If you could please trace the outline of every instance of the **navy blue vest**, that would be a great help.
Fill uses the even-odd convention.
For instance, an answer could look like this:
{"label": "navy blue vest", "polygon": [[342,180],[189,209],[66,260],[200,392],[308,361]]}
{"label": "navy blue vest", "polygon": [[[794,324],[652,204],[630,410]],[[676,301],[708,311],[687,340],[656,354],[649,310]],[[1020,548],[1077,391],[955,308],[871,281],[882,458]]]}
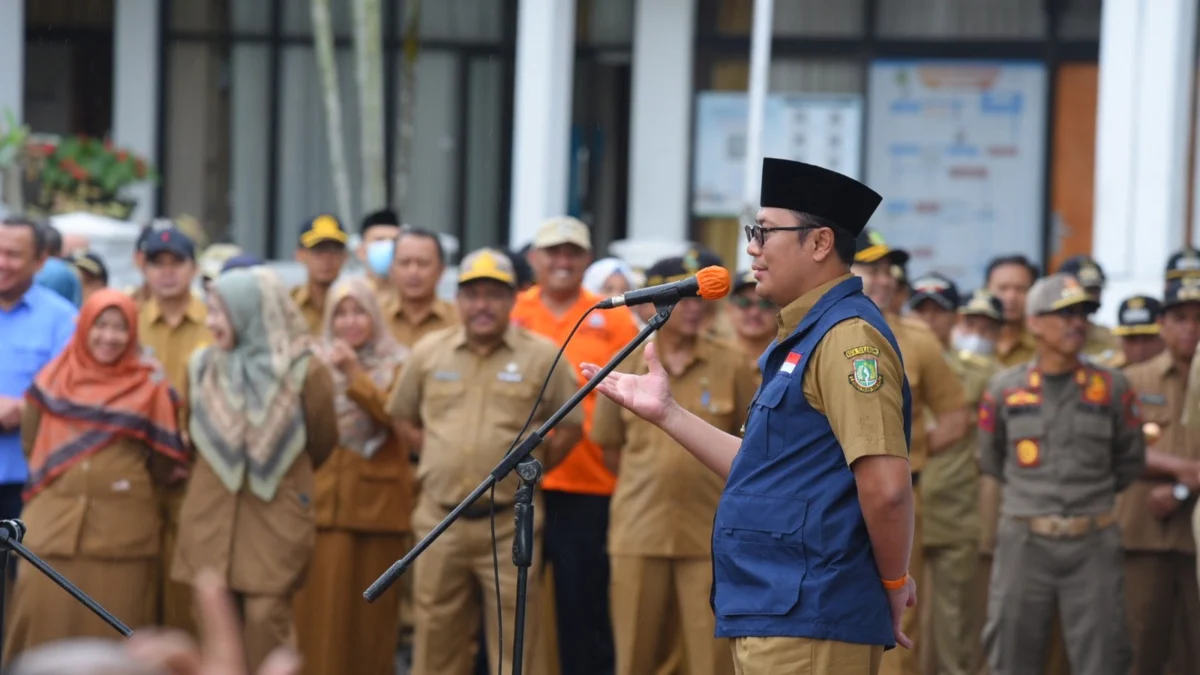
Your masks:
{"label": "navy blue vest", "polygon": [[[715,518],[712,544],[714,576],[713,602],[717,637],[800,637],[893,647],[894,638],[890,608],[874,558],[853,475],[826,417],[811,407],[803,394],[803,380],[809,356],[831,327],[850,318],[861,318],[881,332],[899,355],[896,339],[875,304],[863,294],[861,280],[853,277],[836,285],[817,302],[794,332],[781,343],[773,344],[758,361],[764,379],[752,405],[740,450],[734,460]],[[910,440],[911,398],[907,378],[902,384],[906,441]],[[787,363],[791,353],[799,354],[799,362]]]}

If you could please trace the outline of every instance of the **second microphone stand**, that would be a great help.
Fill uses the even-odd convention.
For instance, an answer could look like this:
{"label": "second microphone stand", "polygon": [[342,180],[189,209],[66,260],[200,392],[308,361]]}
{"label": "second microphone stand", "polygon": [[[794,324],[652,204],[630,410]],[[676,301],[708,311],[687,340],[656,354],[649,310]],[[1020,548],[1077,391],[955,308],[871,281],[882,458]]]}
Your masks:
{"label": "second microphone stand", "polygon": [[533,495],[544,468],[531,454],[549,433],[621,363],[668,320],[678,298],[656,304],[656,313],[630,342],[624,347],[558,410],[536,430],[527,436],[510,452],[506,455],[477,488],[473,491],[401,559],[380,576],[362,595],[370,602],[376,600],[414,563],[416,559],[458,519],[464,511],[516,469],[520,481],[514,505],[515,529],[513,547],[513,562],[517,569],[516,609],[512,669],[513,675],[521,675],[523,666],[523,652],[527,596],[527,575],[533,559],[534,519]]}

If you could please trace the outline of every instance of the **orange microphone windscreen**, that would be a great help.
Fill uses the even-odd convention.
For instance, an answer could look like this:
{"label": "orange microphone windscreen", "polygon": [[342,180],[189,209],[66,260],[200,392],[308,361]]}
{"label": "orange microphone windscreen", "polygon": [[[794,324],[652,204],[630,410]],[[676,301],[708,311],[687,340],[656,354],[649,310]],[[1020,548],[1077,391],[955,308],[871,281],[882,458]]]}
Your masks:
{"label": "orange microphone windscreen", "polygon": [[731,289],[731,276],[728,270],[720,266],[709,266],[697,272],[696,276],[698,283],[700,297],[706,300],[716,300],[725,297]]}

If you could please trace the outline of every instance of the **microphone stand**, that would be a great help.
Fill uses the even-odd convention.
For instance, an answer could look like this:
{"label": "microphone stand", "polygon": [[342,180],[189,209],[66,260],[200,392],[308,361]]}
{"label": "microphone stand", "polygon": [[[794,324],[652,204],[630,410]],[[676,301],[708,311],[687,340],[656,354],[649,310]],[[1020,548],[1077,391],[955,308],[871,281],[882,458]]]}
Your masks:
{"label": "microphone stand", "polygon": [[36,555],[21,544],[26,528],[21,520],[5,520],[0,522],[0,551],[3,555],[6,569],[10,550],[14,552],[37,569],[98,616],[105,622],[124,637],[128,638],[133,634],[132,630]]}
{"label": "microphone stand", "polygon": [[512,668],[513,675],[522,674],[524,636],[527,596],[527,574],[533,558],[534,523],[533,493],[542,473],[542,464],[530,455],[551,431],[624,360],[666,322],[679,298],[675,297],[655,303],[657,311],[644,328],[538,429],[527,436],[509,453],[498,464],[476,489],[472,492],[408,553],[380,576],[362,595],[368,602],[376,601],[414,562],[417,558],[459,518],[464,511],[515,469],[520,480],[515,500],[515,529],[513,545],[513,563],[517,567],[516,610]]}

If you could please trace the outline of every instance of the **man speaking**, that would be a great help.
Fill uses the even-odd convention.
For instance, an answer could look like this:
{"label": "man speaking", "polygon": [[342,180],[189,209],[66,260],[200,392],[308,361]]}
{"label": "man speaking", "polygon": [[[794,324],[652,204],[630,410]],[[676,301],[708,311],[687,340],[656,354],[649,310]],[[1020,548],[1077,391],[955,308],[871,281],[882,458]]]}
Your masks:
{"label": "man speaking", "polygon": [[[745,226],[758,295],[780,307],[778,337],[758,361],[764,379],[752,404],[742,438],[717,430],[675,402],[652,342],[646,345],[647,375],[612,373],[599,387],[603,394],[660,428],[727,482],[715,518],[712,538],[714,581],[712,597],[717,637],[730,638],[737,674],[809,673],[829,675],[877,675],[884,649],[913,644],[899,629],[904,610],[915,605],[916,588],[907,571],[914,526],[912,488],[907,457],[912,403],[896,341],[879,309],[862,292],[862,282],[848,271],[855,255],[855,241],[882,198],[855,180],[815,166],[775,158],[763,161],[760,208],[754,223]],[[600,368],[584,363],[583,373],[591,378]]]}

